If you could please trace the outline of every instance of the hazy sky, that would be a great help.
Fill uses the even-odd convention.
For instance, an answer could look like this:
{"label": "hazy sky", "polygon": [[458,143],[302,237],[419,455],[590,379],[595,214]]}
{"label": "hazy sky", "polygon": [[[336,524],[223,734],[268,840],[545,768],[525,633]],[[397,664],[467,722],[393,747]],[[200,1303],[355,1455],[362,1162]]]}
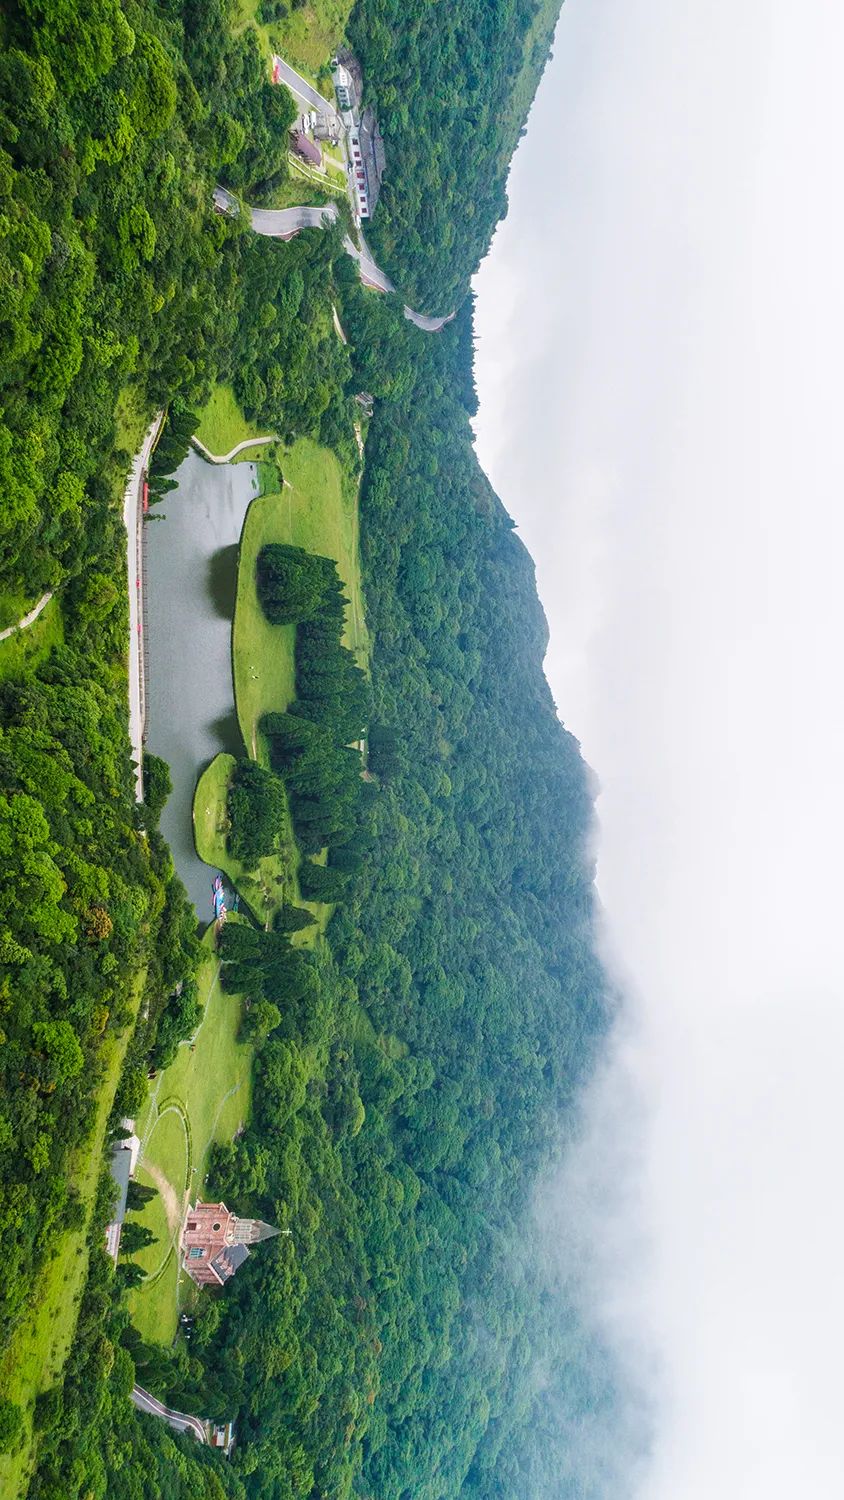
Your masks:
{"label": "hazy sky", "polygon": [[[844,5],[830,0],[566,0],[550,64],[511,176],[509,215],[478,278],[478,453],[534,556],[552,637],[546,667],[560,710],[601,780],[599,880],[612,946],[627,976],[629,1009],[610,1064],[590,1103],[590,1137],[560,1190],[593,1184],[584,1226],[592,1303],[656,1406],[655,1447],[645,1475],[631,1481],[631,1500],[839,1500],[844,1494],[844,1169],[844,715],[842,707],[844,488],[844,195],[842,189]],[[615,1210],[606,1209],[606,1185],[619,1189]]]}

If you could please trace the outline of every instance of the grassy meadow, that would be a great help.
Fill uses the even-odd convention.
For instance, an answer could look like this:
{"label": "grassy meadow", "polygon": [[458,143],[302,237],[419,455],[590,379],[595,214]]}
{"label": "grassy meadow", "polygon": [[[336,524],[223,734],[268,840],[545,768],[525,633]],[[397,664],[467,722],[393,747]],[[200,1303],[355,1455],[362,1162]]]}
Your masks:
{"label": "grassy meadow", "polygon": [[158,1196],[131,1217],[149,1226],[158,1239],[134,1256],[149,1278],[129,1294],[133,1321],[145,1339],[167,1345],[175,1334],[180,1307],[192,1301],[193,1285],[178,1269],[178,1236],[188,1196],[201,1198],[210,1147],[214,1142],[231,1140],[248,1116],[250,1107],[252,1047],[237,1041],[243,1001],[224,992],[219,982],[219,962],[213,949],[213,931],[204,940],[209,951],[198,976],[204,1015],[192,1043],[181,1043],[175,1061],[153,1081],[148,1099],[135,1125],[142,1144],[137,1176],[141,1182],[158,1188]]}
{"label": "grassy meadow", "polygon": [[[211,453],[218,457],[224,456],[240,443],[248,439],[269,436],[246,418],[241,410],[231,387],[224,383],[216,383],[208,402],[200,414],[200,420],[195,435]],[[260,455],[265,445],[260,445],[255,449],[244,449],[232,462],[249,461]]]}
{"label": "grassy meadow", "polygon": [[[304,437],[279,454],[283,476],[281,492],[259,495],[248,510],[241,537],[232,653],[236,709],[242,736],[251,756],[266,766],[270,761],[258,723],[265,712],[285,710],[295,697],[295,624],[280,626],[267,622],[256,592],[257,557],[262,547],[271,542],[289,543],[336,560],[349,602],[344,642],[365,666],[368,648],[362,598],[359,557],[359,520],[357,492],[331,451]],[[297,873],[300,860],[290,831],[286,861],[291,877],[285,898],[307,907],[317,919],[317,926],[297,935],[297,941],[309,945],[325,930],[332,908],[324,904],[304,901],[299,892]],[[205,799],[198,817],[195,804],[195,826],[213,824],[214,815]],[[217,810],[217,827],[223,814]]]}
{"label": "grassy meadow", "polygon": [[262,547],[270,542],[287,543],[336,560],[349,602],[344,642],[364,665],[368,650],[361,590],[359,555],[359,517],[356,490],[344,475],[334,453],[307,439],[299,439],[279,455],[284,480],[281,493],[258,496],[249,507],[241,539],[233,645],[235,700],[243,740],[255,758],[262,759],[258,723],[264,712],[284,710],[295,696],[295,625],[279,626],[268,623],[259,604],[256,586],[257,557]]}
{"label": "grassy meadow", "polygon": [[265,23],[260,19],[260,0],[240,0],[240,28],[253,24],[262,40],[262,45],[268,57],[276,51],[313,83],[317,82],[316,75],[329,61],[334,50],[342,39],[353,0],[312,0],[297,9],[288,8],[288,14],[279,20]]}
{"label": "grassy meadow", "polygon": [[133,991],[132,1017],[120,1036],[108,1042],[103,1053],[104,1070],[93,1129],[87,1142],[77,1152],[73,1182],[85,1210],[85,1222],[80,1228],[68,1231],[56,1241],[53,1257],[47,1264],[38,1286],[30,1316],[24,1320],[0,1364],[0,1390],[4,1396],[20,1405],[25,1416],[22,1440],[14,1452],[0,1454],[0,1497],[11,1500],[24,1493],[32,1462],[32,1422],[34,1398],[51,1387],[63,1369],[75,1330],[78,1311],[88,1269],[87,1235],[90,1215],[101,1171],[108,1119],[146,979],[145,970],[137,975]]}
{"label": "grassy meadow", "polygon": [[[0,682],[23,678],[40,665],[48,656],[53,647],[61,644],[64,639],[64,632],[60,605],[57,598],[53,597],[35,621],[27,629],[19,631],[0,642]],[[33,607],[34,601],[24,601],[21,611],[3,624],[1,628],[19,618]],[[9,607],[17,608],[19,601],[7,601],[5,613],[9,612]]]}

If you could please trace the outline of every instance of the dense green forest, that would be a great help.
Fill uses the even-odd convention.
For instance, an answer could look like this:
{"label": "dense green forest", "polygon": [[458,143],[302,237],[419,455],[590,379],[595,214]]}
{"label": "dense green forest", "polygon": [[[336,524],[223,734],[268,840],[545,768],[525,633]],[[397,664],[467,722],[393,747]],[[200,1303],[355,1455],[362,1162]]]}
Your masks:
{"label": "dense green forest", "polygon": [[[0,1297],[0,1336],[11,1348],[57,1242],[89,1217],[74,1191],[74,1154],[90,1139],[110,1060],[127,1048],[110,1127],[141,1104],[149,1065],[163,1066],[195,1024],[196,925],[156,825],[168,776],[151,757],[143,806],[134,805],[126,721],[125,541],[119,501],[131,454],[156,408],[172,409],[159,493],[215,377],[230,381],[246,414],[283,435],[310,434],[358,472],[356,392],[374,396],[362,484],[362,562],[372,653],[368,685],[339,641],[345,603],[332,569],[303,565],[297,583],[296,704],[266,721],[273,772],[240,771],[231,788],[233,838],[272,836],[283,781],[303,854],[309,895],[338,903],[325,940],[308,953],[289,938],[308,917],[286,905],[270,933],[233,923],[221,944],[223,986],[251,1002],[244,1025],[257,1048],[253,1115],[243,1135],[217,1151],[208,1190],[293,1232],[263,1245],[221,1296],[204,1298],[191,1343],[153,1349],[131,1328],[121,1282],[101,1249],[111,1190],[104,1178],[89,1223],[90,1268],[69,1359],[34,1408],[37,1460],[27,1493],[35,1500],[228,1497],[238,1500],[439,1500],[598,1495],[600,1476],[570,1476],[551,1436],[579,1430],[612,1402],[612,1373],[600,1350],[589,1350],[574,1307],[556,1308],[524,1241],[533,1184],[573,1127],[572,1105],[608,1019],[605,980],[594,953],[590,775],[556,712],[541,668],[548,639],[530,560],[473,456],[472,304],[436,339],[406,323],[397,300],[363,292],[336,230],[273,246],[210,210],[216,179],[258,200],[284,178],[290,97],[269,85],[255,35],[227,0],[99,0],[95,6],[12,0],[0,20],[1,281],[0,604],[8,620],[47,587],[57,589],[58,634],[32,662],[0,676],[0,1220],[9,1252]],[[456,305],[503,209],[505,170],[547,42],[551,13],[525,0],[432,7],[359,0],[349,27],[387,136],[391,165],[371,239],[410,296],[436,311]],[[185,1409],[238,1420],[239,1444],[229,1465],[131,1409],[133,1378]],[[12,1397],[0,1402],[0,1453],[14,1450],[25,1415]],[[265,609],[282,609],[278,556],[262,560]],[[549,1473],[532,1435],[539,1425],[556,1460]],[[349,747],[368,727],[369,771]],[[338,305],[349,344],[334,335],[331,303]]]}
{"label": "dense green forest", "polygon": [[350,19],[350,39],[363,64],[366,98],[374,105],[385,140],[387,170],[376,214],[366,232],[376,258],[387,268],[411,305],[441,315],[451,312],[466,294],[469,280],[488,247],[495,225],[506,211],[505,182],[511,156],[548,53],[559,0],[466,0],[433,8],[423,0],[358,0]]}
{"label": "dense green forest", "polygon": [[[462,368],[470,394],[470,322],[466,314],[448,342],[406,335],[404,396],[378,407],[369,438],[364,496],[364,561],[373,656],[374,720],[395,732],[396,752],[360,822],[366,856],[330,929],[331,951],[313,960],[311,981],[284,1003],[260,971],[277,961],[271,940],[251,952],[252,981],[239,953],[232,984],[280,1000],[281,1020],[259,1054],[255,1117],[238,1144],[220,1151],[214,1184],[225,1196],[248,1188],[295,1229],[295,1254],[283,1241],[229,1292],[225,1321],[211,1335],[202,1389],[213,1381],[222,1410],[235,1402],[260,1459],[248,1487],[255,1496],[352,1493],[383,1498],[521,1494],[520,1465],[530,1463],[536,1365],[557,1371],[569,1397],[565,1419],[577,1422],[608,1397],[605,1369],[581,1370],[578,1323],[548,1320],[545,1293],[517,1248],[534,1178],[559,1144],[559,1130],[605,1021],[604,979],[592,951],[592,874],[584,847],[591,820],[591,787],[576,744],[559,725],[541,667],[547,637],[530,561],[473,458],[466,408],[453,401],[453,375]],[[368,325],[372,303],[350,283],[344,311],[356,347],[377,348]],[[190,1376],[172,1386],[173,1400],[198,1398]],[[396,344],[386,381],[395,378]]]}
{"label": "dense green forest", "polygon": [[[230,5],[168,6],[107,0],[95,7],[9,4],[0,19],[0,326],[0,624],[15,621],[42,591],[53,588],[50,633],[28,659],[4,651],[0,665],[0,818],[4,889],[0,946],[0,1221],[10,1251],[0,1298],[0,1366],[5,1404],[0,1410],[0,1453],[19,1441],[15,1345],[46,1265],[86,1227],[89,1206],[75,1195],[77,1154],[90,1141],[98,1106],[139,1013],[115,1110],[131,1112],[145,1077],[144,1060],[164,1061],[195,1020],[184,985],[196,961],[194,923],[155,828],[155,807],[135,809],[128,754],[125,653],[128,627],[121,497],[131,456],[153,411],[167,402],[196,407],[225,361],[252,372],[252,390],[281,428],[318,430],[332,401],[334,431],[354,442],[340,391],[347,371],[330,330],[329,276],[336,243],[326,243],[304,286],[300,250],[272,267],[238,226],[213,215],[210,192],[218,172],[256,196],[271,175],[286,172],[284,142],[294,106],[283,90],[271,91],[252,34],[234,35]],[[71,1403],[53,1414],[69,1443],[84,1424]],[[324,395],[311,399],[306,371],[322,344]],[[264,363],[252,370],[249,345],[259,329]],[[102,1243],[102,1215],[90,1230],[93,1245]],[[75,1494],[63,1478],[55,1493]],[[295,344],[300,367],[285,356]]]}

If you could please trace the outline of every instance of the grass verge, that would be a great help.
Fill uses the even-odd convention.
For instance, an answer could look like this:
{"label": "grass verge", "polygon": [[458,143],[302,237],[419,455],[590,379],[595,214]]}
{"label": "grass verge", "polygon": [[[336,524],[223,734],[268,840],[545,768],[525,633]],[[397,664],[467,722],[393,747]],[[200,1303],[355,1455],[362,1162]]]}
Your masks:
{"label": "grass verge", "polygon": [[[64,638],[64,631],[60,605],[57,598],[53,597],[32,625],[0,642],[0,682],[17,679],[30,674],[46,659],[53,647],[61,644]],[[32,607],[31,602],[25,606],[26,610]]]}
{"label": "grass verge", "polygon": [[[248,421],[241,410],[231,387],[223,382],[214,385],[209,401],[202,410],[196,436],[215,456],[224,456],[240,443],[248,439],[265,436],[255,423]],[[248,461],[261,451],[246,449],[232,461]]]}
{"label": "grass verge", "polygon": [[213,932],[209,931],[203,940],[208,950],[199,974],[199,994],[204,1006],[202,1021],[192,1041],[181,1044],[174,1062],[157,1077],[136,1126],[142,1142],[138,1176],[159,1189],[158,1196],[133,1217],[150,1226],[158,1242],[135,1256],[149,1277],[129,1294],[132,1319],[144,1338],[151,1343],[168,1344],[175,1335],[180,1307],[190,1299],[193,1284],[178,1270],[178,1236],[187,1196],[201,1198],[211,1145],[231,1139],[248,1117],[251,1101],[252,1047],[237,1040],[243,1008],[240,998],[224,993],[219,982],[219,962],[213,949]]}
{"label": "grass verge", "polygon": [[94,1126],[87,1143],[79,1151],[69,1173],[86,1213],[85,1225],[58,1238],[54,1256],[45,1269],[35,1292],[31,1317],[21,1327],[0,1364],[0,1391],[24,1410],[24,1430],[15,1453],[0,1455],[0,1494],[4,1500],[15,1500],[25,1493],[34,1458],[32,1417],[35,1396],[49,1389],[62,1370],[71,1345],[88,1267],[87,1238],[91,1211],[103,1162],[103,1153],[107,1123],[146,978],[145,970],[136,976],[131,1001],[132,1016],[121,1035],[107,1038],[102,1053],[103,1071]]}

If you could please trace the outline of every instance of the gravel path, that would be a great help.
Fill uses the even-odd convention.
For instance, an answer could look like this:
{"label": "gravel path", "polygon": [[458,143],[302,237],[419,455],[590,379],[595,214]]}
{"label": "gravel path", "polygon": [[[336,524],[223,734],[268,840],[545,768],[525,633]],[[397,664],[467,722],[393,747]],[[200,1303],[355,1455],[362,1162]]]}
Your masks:
{"label": "gravel path", "polygon": [[229,462],[239,453],[251,448],[268,444],[278,441],[278,435],[273,434],[246,439],[235,445],[226,455],[215,455],[194,435],[191,439],[192,444],[211,462],[215,464],[225,464]]}
{"label": "gravel path", "polygon": [[16,623],[0,631],[0,641],[7,639],[17,632],[24,630],[34,623],[53,596],[53,591],[49,590],[41,597],[35,606]]}

